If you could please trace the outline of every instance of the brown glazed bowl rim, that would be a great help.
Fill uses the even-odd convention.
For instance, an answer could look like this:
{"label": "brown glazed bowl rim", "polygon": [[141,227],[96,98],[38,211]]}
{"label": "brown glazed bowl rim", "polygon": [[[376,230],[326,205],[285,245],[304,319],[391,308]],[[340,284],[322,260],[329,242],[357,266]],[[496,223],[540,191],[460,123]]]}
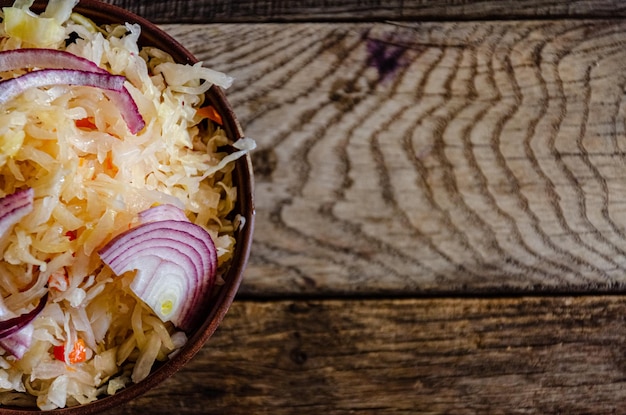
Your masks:
{"label": "brown glazed bowl rim", "polygon": [[[235,237],[237,241],[235,252],[227,273],[224,277],[225,282],[214,299],[214,305],[209,310],[207,318],[197,330],[191,334],[186,345],[173,357],[158,367],[144,380],[136,384],[132,384],[112,395],[100,398],[90,403],[73,407],[42,411],[37,408],[19,408],[0,405],[0,415],[22,415],[35,412],[58,414],[86,415],[97,413],[129,401],[145,393],[176,373],[199,351],[213,334],[225,316],[237,293],[249,257],[255,219],[254,196],[254,181],[250,156],[246,155],[237,160],[233,179],[237,186],[238,205],[235,210],[245,218],[245,224]],[[141,29],[140,45],[145,46],[155,46],[171,54],[176,62],[193,64],[198,61],[185,47],[150,21],[120,7],[97,0],[81,0],[74,10],[99,24],[132,23],[140,25]],[[222,116],[224,123],[223,127],[228,137],[233,141],[244,136],[242,129],[223,91],[214,85],[207,94],[208,100]],[[30,9],[38,13],[44,10],[47,1],[37,0]],[[0,0],[0,5],[4,7],[13,5],[13,0]]]}

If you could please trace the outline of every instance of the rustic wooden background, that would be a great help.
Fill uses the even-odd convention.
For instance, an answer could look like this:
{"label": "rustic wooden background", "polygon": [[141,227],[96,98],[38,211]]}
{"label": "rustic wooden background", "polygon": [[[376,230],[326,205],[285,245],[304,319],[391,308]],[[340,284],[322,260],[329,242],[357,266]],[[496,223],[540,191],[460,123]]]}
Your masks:
{"label": "rustic wooden background", "polygon": [[109,0],[158,23],[208,65],[235,76],[235,85],[226,92],[247,134],[259,143],[252,159],[256,173],[257,227],[250,263],[238,298],[217,333],[188,367],[156,390],[108,414],[226,414],[577,413],[621,413],[626,395],[625,301],[626,269],[626,19],[626,2],[603,0],[577,1],[325,1]]}
{"label": "rustic wooden background", "polygon": [[320,0],[234,0],[105,0],[106,2],[118,5],[159,23],[197,23],[218,22],[229,23],[238,22],[253,23],[279,21],[285,22],[340,21],[362,21],[401,20],[408,21],[429,20],[442,21],[451,20],[536,19],[555,18],[624,17],[626,13],[626,4],[617,0],[519,0]]}

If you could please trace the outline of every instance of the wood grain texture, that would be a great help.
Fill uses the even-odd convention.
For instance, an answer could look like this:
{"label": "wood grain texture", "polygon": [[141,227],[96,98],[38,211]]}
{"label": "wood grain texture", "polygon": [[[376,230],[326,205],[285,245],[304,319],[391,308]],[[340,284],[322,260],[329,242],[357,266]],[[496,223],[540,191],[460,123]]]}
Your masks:
{"label": "wood grain texture", "polygon": [[187,367],[156,389],[124,406],[109,411],[105,415],[166,414],[324,414],[528,414],[604,414],[621,412],[626,394],[626,359],[624,321],[626,297],[571,298],[391,300],[350,300],[261,302],[237,301],[217,333]]}
{"label": "wood grain texture", "polygon": [[[186,368],[148,394],[110,412],[106,415],[150,414],[469,414],[480,413],[603,414],[620,412],[626,397],[625,296],[503,297],[511,293],[621,291],[626,286],[625,107],[626,22],[618,20],[554,20],[488,21],[461,22],[237,24],[163,25],[207,65],[234,75],[237,82],[227,93],[247,133],[260,145],[253,155],[257,181],[257,228],[249,267],[240,295],[215,335]],[[510,17],[528,2],[474,2],[478,6],[511,6]],[[533,3],[543,15],[550,16],[548,3]],[[450,10],[470,3],[439,2]],[[450,292],[455,298],[427,297]],[[570,1],[572,11],[585,4]],[[268,14],[249,12],[263,21]],[[495,297],[476,298],[481,291]],[[620,3],[611,2],[618,16]]]}
{"label": "wood grain texture", "polygon": [[626,73],[626,23],[621,21],[540,21],[532,22],[479,22],[392,24],[347,24],[169,25],[163,26],[208,65],[236,76],[228,95],[248,135],[256,139],[259,145],[253,156],[257,181],[257,227],[251,260],[242,292],[249,295],[329,294],[396,294],[622,290],[626,282],[626,138],[624,118]]}
{"label": "wood grain texture", "polygon": [[151,0],[103,0],[109,3],[118,5],[159,23],[253,22],[278,22],[346,21],[399,20],[407,21],[416,20],[520,19],[578,17],[606,17],[613,18],[626,16],[626,6],[618,0],[576,0],[572,1],[560,0],[428,0],[414,1],[394,0],[390,1],[376,0],[309,0],[305,2],[294,0]]}

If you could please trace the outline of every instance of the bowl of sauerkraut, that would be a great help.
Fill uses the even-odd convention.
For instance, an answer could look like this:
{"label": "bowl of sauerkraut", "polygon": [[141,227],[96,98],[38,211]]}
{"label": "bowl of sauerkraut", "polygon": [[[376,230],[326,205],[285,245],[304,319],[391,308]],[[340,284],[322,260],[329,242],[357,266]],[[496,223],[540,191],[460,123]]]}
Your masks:
{"label": "bowl of sauerkraut", "polygon": [[127,11],[96,0],[1,0],[0,56],[0,414],[40,411],[92,414],[137,397],[176,372],[193,357],[215,331],[235,297],[249,254],[254,221],[253,180],[249,153],[255,142],[245,136],[223,92],[233,80],[225,74],[206,67],[181,45],[150,22]]}

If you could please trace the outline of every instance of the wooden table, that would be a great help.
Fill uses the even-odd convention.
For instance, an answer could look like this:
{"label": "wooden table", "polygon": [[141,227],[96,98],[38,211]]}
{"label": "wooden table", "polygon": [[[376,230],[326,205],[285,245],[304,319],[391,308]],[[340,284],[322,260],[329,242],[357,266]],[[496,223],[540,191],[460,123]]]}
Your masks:
{"label": "wooden table", "polygon": [[208,0],[110,0],[158,23],[208,65],[233,75],[237,81],[227,93],[245,130],[259,145],[253,156],[256,177],[257,225],[251,258],[240,293],[220,328],[189,366],[151,392],[107,414],[273,414],[529,413],[602,414],[622,411],[626,392],[626,124],[626,4],[618,0],[466,0],[382,1]]}

